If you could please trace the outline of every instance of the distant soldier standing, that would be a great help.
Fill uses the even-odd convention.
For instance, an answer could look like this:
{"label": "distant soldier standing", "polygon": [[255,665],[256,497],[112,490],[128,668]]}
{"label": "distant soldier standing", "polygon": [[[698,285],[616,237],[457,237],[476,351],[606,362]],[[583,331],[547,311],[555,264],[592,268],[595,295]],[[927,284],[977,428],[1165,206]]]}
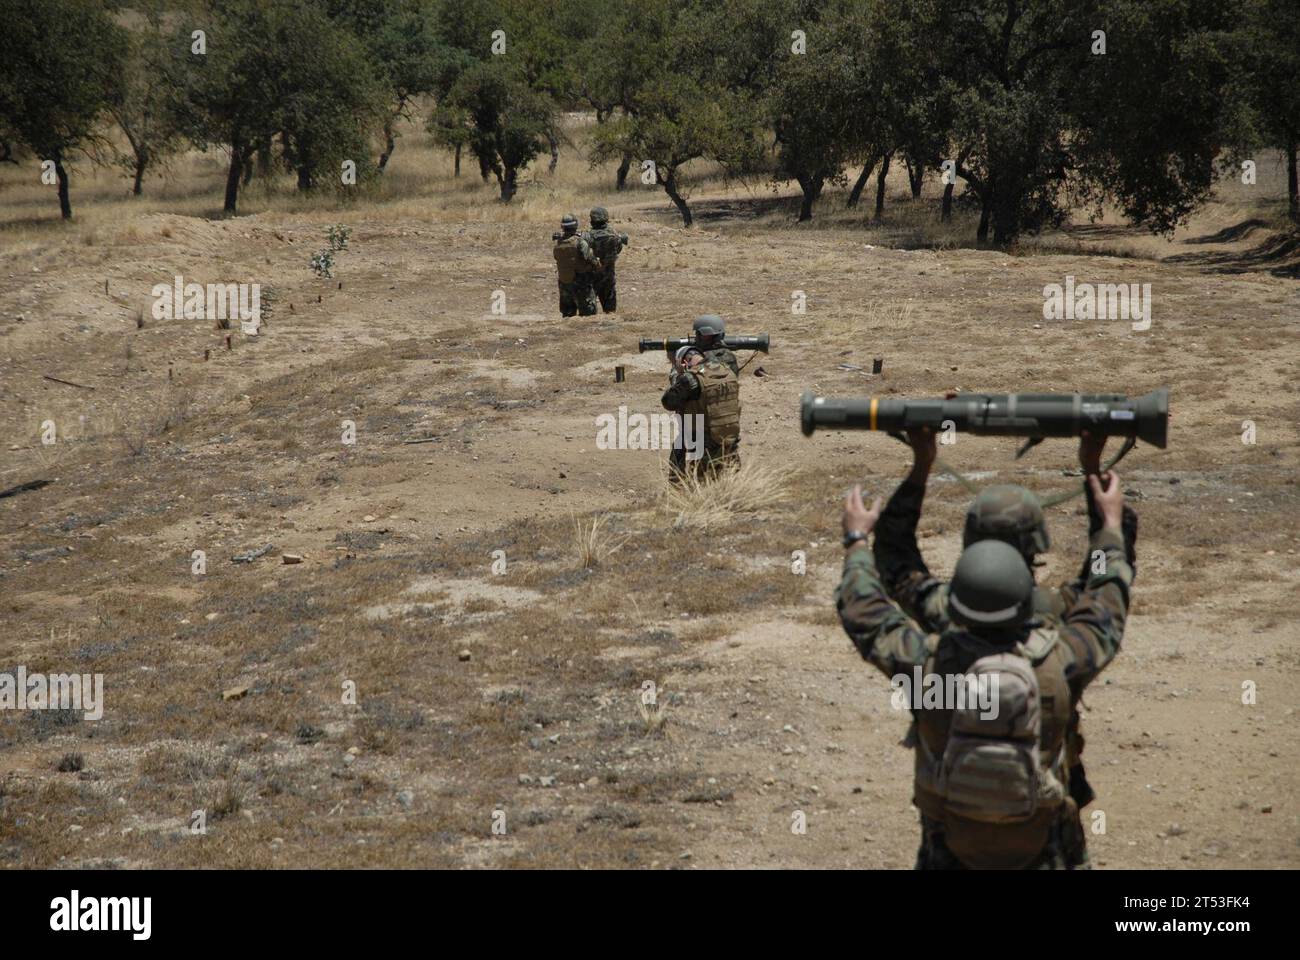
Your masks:
{"label": "distant soldier standing", "polygon": [[608,227],[608,213],[604,207],[594,207],[590,213],[591,228],[582,235],[602,265],[592,276],[593,291],[599,298],[601,309],[606,313],[616,312],[616,283],[615,266],[621,249],[629,243],[629,235],[618,233]]}
{"label": "distant soldier standing", "polygon": [[678,350],[670,383],[662,398],[664,408],[682,415],[682,429],[670,460],[673,478],[677,479],[687,471],[687,445],[700,455],[692,461],[696,477],[714,476],[723,467],[739,466],[738,444],[740,412],[739,381],[734,371],[725,363],[707,356],[694,347],[688,346]]}
{"label": "distant soldier standing", "polygon": [[554,236],[553,254],[557,263],[560,309],[563,316],[567,317],[579,314],[584,316],[596,314],[596,300],[591,283],[591,279],[600,262],[584,238],[578,234],[578,220],[573,214],[566,214],[561,221],[562,232]]}

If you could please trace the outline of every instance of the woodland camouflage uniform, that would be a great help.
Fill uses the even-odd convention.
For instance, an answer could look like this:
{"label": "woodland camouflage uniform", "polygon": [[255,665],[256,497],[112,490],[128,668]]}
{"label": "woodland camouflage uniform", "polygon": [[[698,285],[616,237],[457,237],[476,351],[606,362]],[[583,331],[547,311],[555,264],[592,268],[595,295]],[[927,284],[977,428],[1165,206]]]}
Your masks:
{"label": "woodland camouflage uniform", "polygon": [[[890,597],[928,633],[939,634],[951,626],[948,610],[948,584],[933,577],[920,554],[916,536],[926,485],[905,480],[890,498],[876,526],[874,557]],[[983,489],[967,513],[964,542],[985,538],[1000,539],[1019,549],[1029,563],[1050,547],[1040,504],[1030,491],[1014,485],[997,485]],[[1056,587],[1036,586],[1034,593],[1034,610],[1046,624],[1058,626],[1067,610],[1075,603],[1086,583],[1091,562],[1087,556],[1077,577]],[[1085,744],[1078,707],[1071,714],[1066,739],[1068,788],[1079,814],[1096,796],[1086,778],[1082,755]],[[1124,505],[1122,522],[1126,561],[1136,574],[1137,515],[1128,505]],[[1090,487],[1084,484],[1091,536],[1101,529],[1103,523]],[[1071,867],[1087,867],[1086,835],[1080,822],[1079,835],[1084,841],[1074,853],[1077,859]],[[1072,693],[1076,705],[1082,694],[1081,689]]]}
{"label": "woodland camouflage uniform", "polygon": [[[739,380],[733,369],[725,363],[705,355],[703,363],[693,370],[674,371],[670,385],[661,398],[664,408],[685,417],[702,415],[704,427],[702,438],[696,430],[692,435],[693,443],[703,441],[704,451],[699,459],[692,461],[687,460],[685,448],[680,441],[670,460],[673,470],[679,474],[689,468],[700,474],[715,474],[719,468],[739,466],[739,423],[740,415]],[[680,436],[685,437],[685,425]]]}
{"label": "woodland camouflage uniform", "polygon": [[[860,544],[848,553],[836,599],[843,626],[862,656],[891,678],[919,666],[926,672],[949,676],[965,674],[976,660],[995,651],[1018,650],[1029,658],[1038,680],[1043,716],[1040,749],[1069,785],[1058,806],[1044,809],[1034,822],[1022,825],[979,824],[977,828],[944,810],[943,800],[926,787],[934,756],[942,758],[952,711],[915,708],[908,742],[917,750],[917,783],[913,800],[920,810],[923,837],[916,867],[923,869],[957,869],[976,866],[1070,869],[1085,865],[1084,840],[1072,770],[1071,731],[1075,729],[1078,702],[1085,688],[1115,656],[1122,638],[1133,575],[1122,533],[1097,526],[1091,534],[1089,555],[1102,550],[1105,563],[1085,565],[1087,576],[1055,592],[1033,590],[1033,617],[1025,624],[995,632],[974,633],[951,619],[947,586],[930,576],[915,545],[915,524],[924,490],[921,485],[904,483],[877,524],[875,553]],[[952,826],[959,827],[961,858],[948,843]]]}
{"label": "woodland camouflage uniform", "polygon": [[562,234],[554,243],[553,254],[557,264],[560,308],[562,315],[568,317],[577,314],[585,316],[596,314],[596,299],[592,284],[593,271],[599,266],[599,260],[582,236],[577,233],[578,220],[572,215],[567,215],[561,220]]}
{"label": "woodland camouflage uniform", "polygon": [[619,233],[608,226],[608,213],[602,206],[591,209],[591,229],[581,234],[602,266],[590,276],[594,292],[604,313],[616,312],[616,262],[622,247],[629,243],[628,235]]}

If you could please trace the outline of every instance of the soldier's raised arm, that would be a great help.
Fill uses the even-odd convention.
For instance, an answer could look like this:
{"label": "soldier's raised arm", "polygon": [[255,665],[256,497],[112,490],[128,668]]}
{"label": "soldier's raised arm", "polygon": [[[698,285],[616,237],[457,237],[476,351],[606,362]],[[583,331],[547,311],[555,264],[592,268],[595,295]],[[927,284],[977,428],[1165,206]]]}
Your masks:
{"label": "soldier's raised arm", "polygon": [[1097,474],[1089,475],[1088,482],[1103,519],[1102,525],[1090,538],[1088,576],[1083,588],[1063,617],[1061,639],[1072,656],[1066,670],[1067,679],[1080,689],[1095,679],[1117,654],[1121,644],[1129,607],[1133,570],[1126,557],[1123,529],[1123,494],[1118,475],[1112,470],[1107,476],[1105,487]]}
{"label": "soldier's raised arm", "polygon": [[914,453],[912,469],[888,501],[876,527],[874,558],[889,596],[927,632],[940,632],[947,626],[948,618],[941,582],[932,576],[921,555],[916,535],[930,471],[937,455],[935,434],[929,427],[908,431],[908,439]]}
{"label": "soldier's raised arm", "polygon": [[868,511],[862,501],[860,487],[855,486],[846,499],[843,520],[846,553],[841,581],[835,592],[836,606],[844,629],[862,656],[889,677],[910,671],[915,666],[924,665],[928,652],[925,631],[890,601],[876,569],[873,553],[865,542],[881,515],[879,498]]}
{"label": "soldier's raised arm", "polygon": [[[1056,592],[1062,613],[1076,602],[1087,583],[1094,550],[1090,541],[1103,526],[1104,519],[1088,478],[1101,473],[1101,459],[1107,437],[1093,438],[1086,429],[1081,436],[1079,450],[1079,463],[1084,475],[1084,490],[1089,521],[1089,549],[1083,560],[1077,578],[1061,585]],[[1124,504],[1122,508],[1121,527],[1124,542],[1125,558],[1136,577],[1136,542],[1138,531],[1138,517],[1130,506]]]}

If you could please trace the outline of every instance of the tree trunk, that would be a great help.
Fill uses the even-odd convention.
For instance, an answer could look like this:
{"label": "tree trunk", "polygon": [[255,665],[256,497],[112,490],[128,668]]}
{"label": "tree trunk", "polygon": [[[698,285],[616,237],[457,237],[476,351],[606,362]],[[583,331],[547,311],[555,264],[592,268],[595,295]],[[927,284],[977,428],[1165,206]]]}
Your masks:
{"label": "tree trunk", "polygon": [[885,187],[887,175],[891,164],[892,153],[887,153],[882,156],[881,165],[877,175],[876,199],[874,219],[879,222],[883,216]]}
{"label": "tree trunk", "polygon": [[912,199],[916,200],[921,197],[924,175],[924,166],[919,162],[914,162],[912,158],[909,156],[905,158]]}
{"label": "tree trunk", "polygon": [[232,145],[232,152],[225,193],[223,212],[229,215],[235,215],[237,211],[237,199],[240,186],[240,177],[244,164],[243,149],[236,145]]}
{"label": "tree trunk", "polygon": [[492,167],[488,159],[483,156],[478,156],[481,176],[484,183],[488,183],[492,172]]}
{"label": "tree trunk", "polygon": [[135,161],[135,168],[133,190],[133,195],[138,196],[142,195],[142,183],[148,161],[144,157],[137,153]]}
{"label": "tree trunk", "polygon": [[253,178],[255,171],[255,165],[254,160],[255,156],[260,160],[261,155],[259,151],[256,155],[251,152],[244,162],[241,179],[241,186],[247,187]]}
{"label": "tree trunk", "polygon": [[955,183],[949,183],[945,185],[942,202],[941,215],[941,220],[945,222],[950,221],[952,214],[953,196],[955,187]]}
{"label": "tree trunk", "polygon": [[981,202],[981,214],[979,224],[977,230],[977,245],[982,246],[986,245],[988,237],[991,205],[990,199],[986,193],[980,196]]}
{"label": "tree trunk", "polygon": [[507,203],[511,201],[517,190],[517,171],[515,167],[506,164],[503,175],[499,177],[500,183],[500,200]]}
{"label": "tree trunk", "polygon": [[552,174],[555,172],[558,163],[559,149],[558,151],[559,144],[557,138],[552,134],[547,134],[550,150],[550,159],[548,168],[548,172]]}
{"label": "tree trunk", "polygon": [[313,186],[313,180],[310,167],[306,164],[298,165],[297,172],[297,189],[302,192],[306,192],[311,190]]}
{"label": "tree trunk", "polygon": [[461,167],[462,145],[458,143],[455,147],[454,160],[454,177],[459,178],[461,174]]}
{"label": "tree trunk", "polygon": [[662,176],[662,170],[660,169],[660,181],[666,193],[675,205],[683,220],[684,227],[689,228],[693,225],[693,216],[686,201],[678,192],[674,174],[670,174],[666,177]]}
{"label": "tree trunk", "polygon": [[1300,145],[1293,141],[1289,146],[1287,152],[1289,213],[1293,222],[1300,223],[1300,177],[1298,177],[1297,156],[1297,151]]}
{"label": "tree trunk", "polygon": [[1019,197],[1008,190],[995,191],[992,204],[992,232],[994,245],[1000,247],[1010,247],[1017,239],[1020,231],[1019,212]]}
{"label": "tree trunk", "polygon": [[382,174],[395,148],[395,141],[392,117],[385,121],[383,129],[385,140],[385,147],[378,161],[378,171]]}
{"label": "tree trunk", "polygon": [[848,209],[856,208],[858,204],[865,185],[875,164],[875,160],[873,159],[866,162],[850,193],[847,204]]}
{"label": "tree trunk", "polygon": [[818,174],[811,176],[798,178],[802,193],[802,200],[798,222],[805,222],[812,218],[813,205],[820,196],[824,183],[824,175]]}
{"label": "tree trunk", "polygon": [[617,170],[616,181],[616,189],[621,191],[626,189],[626,181],[630,168],[633,159],[629,153],[625,152]]}
{"label": "tree trunk", "polygon": [[62,219],[67,220],[72,219],[68,185],[68,175],[64,167],[60,156],[56,155],[54,159],[54,163],[57,180],[57,190]]}

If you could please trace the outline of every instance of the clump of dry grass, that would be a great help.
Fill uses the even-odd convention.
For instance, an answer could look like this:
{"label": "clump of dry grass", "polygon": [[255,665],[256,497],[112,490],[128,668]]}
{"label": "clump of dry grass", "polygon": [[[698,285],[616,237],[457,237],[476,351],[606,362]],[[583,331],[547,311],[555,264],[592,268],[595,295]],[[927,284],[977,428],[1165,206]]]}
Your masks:
{"label": "clump of dry grass", "polygon": [[674,526],[701,530],[714,529],[730,525],[741,515],[767,510],[788,495],[790,476],[788,471],[773,465],[746,458],[738,469],[722,471],[714,478],[686,475],[679,482],[668,484],[664,494],[663,507],[675,516]]}
{"label": "clump of dry grass", "polygon": [[668,716],[668,710],[667,705],[656,697],[653,701],[649,702],[643,697],[638,700],[638,709],[644,725],[644,731],[647,736],[667,736],[666,724]]}
{"label": "clump of dry grass", "polygon": [[616,541],[608,525],[608,514],[599,514],[585,521],[573,516],[574,542],[577,555],[583,569],[595,567],[623,546],[629,540],[626,536]]}

